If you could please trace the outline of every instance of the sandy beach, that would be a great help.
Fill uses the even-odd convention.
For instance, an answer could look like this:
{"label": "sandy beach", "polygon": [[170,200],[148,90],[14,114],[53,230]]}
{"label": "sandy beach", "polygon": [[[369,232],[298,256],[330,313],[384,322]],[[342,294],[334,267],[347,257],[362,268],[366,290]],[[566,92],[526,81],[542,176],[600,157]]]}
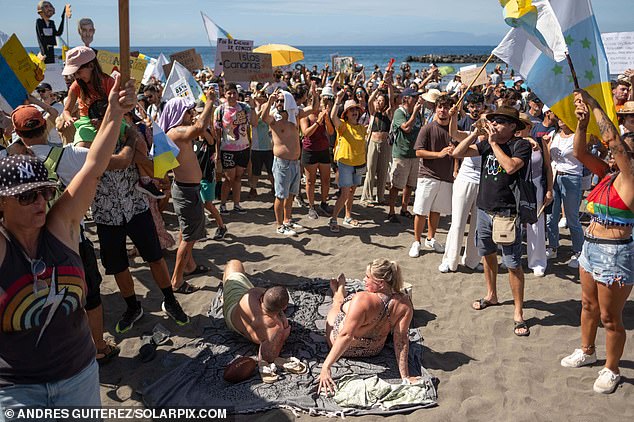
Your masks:
{"label": "sandy beach", "polygon": [[[531,328],[530,338],[517,338],[512,331],[512,301],[506,271],[499,276],[498,295],[503,306],[474,311],[469,304],[485,293],[483,274],[462,272],[442,274],[437,271],[442,255],[425,250],[418,259],[408,258],[407,251],[412,240],[411,224],[384,224],[385,210],[354,207],[354,212],[363,225],[356,229],[343,228],[339,235],[328,232],[326,217],[311,221],[300,208],[295,214],[305,228],[294,239],[275,235],[269,190],[260,187],[258,200],[243,202],[248,214],[226,216],[229,233],[224,241],[207,241],[196,245],[194,253],[197,262],[214,267],[211,275],[192,278],[190,282],[204,286],[203,290],[188,296],[177,295],[193,323],[180,328],[160,311],[161,294],[151,278],[149,268],[136,258],[131,268],[138,296],[146,313],[130,332],[116,338],[121,348],[120,357],[102,367],[100,373],[103,406],[142,405],[140,390],[188,359],[184,346],[196,343],[208,321],[206,313],[227,261],[234,258],[244,261],[247,273],[271,280],[290,280],[296,277],[332,277],[342,271],[349,277],[361,278],[370,259],[381,257],[397,260],[402,266],[405,279],[413,285],[414,327],[420,327],[425,340],[424,366],[440,380],[438,406],[405,415],[389,417],[390,421],[414,420],[447,421],[481,420],[504,421],[547,421],[590,420],[625,421],[634,419],[634,339],[634,303],[629,299],[624,310],[624,322],[629,337],[621,363],[622,382],[614,394],[606,396],[594,393],[591,387],[605,356],[605,335],[601,327],[597,337],[598,363],[590,367],[567,369],[560,366],[559,360],[580,345],[580,287],[577,274],[564,264],[571,253],[567,229],[563,231],[563,245],[558,262],[550,268],[545,278],[536,278],[530,273],[526,275],[525,317]],[[156,359],[143,364],[136,356],[141,343],[140,334],[150,331],[159,322],[172,332],[172,342],[158,348]],[[106,276],[101,286],[107,332],[112,336],[117,319],[125,307],[112,276]],[[237,420],[254,421],[331,420],[279,410],[237,417]],[[177,226],[171,209],[164,214],[168,230],[177,235]],[[451,221],[443,217],[438,237],[443,242]],[[173,268],[174,252],[167,254],[169,268]],[[362,420],[382,420],[386,418],[366,416]],[[213,234],[214,224],[209,223],[209,233]]]}

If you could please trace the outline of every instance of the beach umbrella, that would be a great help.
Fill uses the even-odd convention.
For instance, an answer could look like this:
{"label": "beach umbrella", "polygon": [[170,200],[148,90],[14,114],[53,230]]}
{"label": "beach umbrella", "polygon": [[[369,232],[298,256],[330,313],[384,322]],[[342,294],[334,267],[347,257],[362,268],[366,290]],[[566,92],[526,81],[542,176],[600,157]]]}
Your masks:
{"label": "beach umbrella", "polygon": [[272,54],[272,66],[276,67],[289,65],[296,62],[304,59],[304,55],[302,51],[292,46],[281,44],[268,44],[257,47],[252,52]]}

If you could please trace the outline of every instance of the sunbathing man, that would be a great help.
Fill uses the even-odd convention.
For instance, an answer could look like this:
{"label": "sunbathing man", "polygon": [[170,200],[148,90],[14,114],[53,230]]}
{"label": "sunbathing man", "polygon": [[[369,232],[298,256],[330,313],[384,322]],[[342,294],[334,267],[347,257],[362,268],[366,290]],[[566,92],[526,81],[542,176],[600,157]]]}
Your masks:
{"label": "sunbathing man", "polygon": [[388,334],[393,332],[395,354],[401,377],[415,383],[418,377],[410,377],[408,366],[409,341],[408,330],[413,314],[413,306],[407,295],[402,292],[403,281],[400,269],[396,262],[383,259],[377,259],[368,265],[365,278],[365,290],[347,296],[345,288],[345,277],[342,273],[337,280],[332,279],[330,283],[333,294],[333,304],[326,321],[326,339],[331,349],[323,365],[319,378],[318,394],[323,390],[328,394],[334,394],[336,385],[331,376],[331,366],[341,357],[366,357],[378,355],[383,348]]}
{"label": "sunbathing man", "polygon": [[260,359],[272,364],[279,355],[284,344],[290,333],[290,326],[284,312],[288,304],[289,296],[286,288],[279,286],[268,288],[254,287],[247,277],[242,263],[238,260],[231,260],[226,265],[223,278],[223,314],[227,327],[256,344],[260,345]]}

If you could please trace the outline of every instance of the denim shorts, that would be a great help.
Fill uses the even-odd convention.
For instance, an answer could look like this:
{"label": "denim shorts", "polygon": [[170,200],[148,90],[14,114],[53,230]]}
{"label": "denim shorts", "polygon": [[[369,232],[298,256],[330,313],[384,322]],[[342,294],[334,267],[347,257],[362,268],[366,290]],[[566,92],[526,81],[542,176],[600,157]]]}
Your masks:
{"label": "denim shorts", "polygon": [[[476,241],[476,245],[478,249],[479,256],[483,257],[497,252],[499,246],[492,241],[492,230],[493,216],[482,209],[478,208],[477,212]],[[506,246],[501,246],[502,252],[502,261],[505,266],[510,269],[521,268],[522,244],[522,240],[519,219],[516,220],[516,240],[514,244]]]}
{"label": "denim shorts", "polygon": [[585,271],[591,274],[595,281],[610,286],[614,283],[618,283],[620,286],[629,285],[634,285],[634,241],[624,244],[608,244],[593,242],[586,240],[583,245],[582,251],[578,261]]}
{"label": "denim shorts", "polygon": [[275,196],[280,199],[288,198],[291,195],[299,195],[300,177],[300,164],[299,160],[288,160],[277,157],[274,157],[273,164],[273,172],[275,192]]}
{"label": "denim shorts", "polygon": [[362,180],[362,176],[365,172],[365,166],[361,169],[338,162],[338,167],[339,175],[338,184],[340,188],[356,186],[360,185]]}

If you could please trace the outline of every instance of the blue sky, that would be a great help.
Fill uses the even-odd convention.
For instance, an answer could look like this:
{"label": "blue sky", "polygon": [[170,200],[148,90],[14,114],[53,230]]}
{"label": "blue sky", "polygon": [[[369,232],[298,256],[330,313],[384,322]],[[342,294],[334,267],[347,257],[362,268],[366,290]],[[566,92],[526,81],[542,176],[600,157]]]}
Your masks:
{"label": "blue sky", "polygon": [[[498,0],[297,0],[293,1],[283,0],[131,0],[131,44],[138,46],[199,46],[208,44],[200,15],[201,10],[237,38],[254,40],[256,45],[272,42],[300,45],[496,45],[509,28],[504,24]],[[71,20],[70,45],[81,43],[76,29],[77,19],[90,16],[95,22],[94,47],[118,45],[117,0],[77,0],[72,3],[73,16]],[[0,30],[9,34],[16,33],[25,46],[37,46],[34,25],[37,0],[0,0],[2,15]],[[593,6],[602,32],[634,31],[632,16],[632,0],[594,0]],[[58,11],[53,18],[58,25],[64,2],[51,0]]]}

